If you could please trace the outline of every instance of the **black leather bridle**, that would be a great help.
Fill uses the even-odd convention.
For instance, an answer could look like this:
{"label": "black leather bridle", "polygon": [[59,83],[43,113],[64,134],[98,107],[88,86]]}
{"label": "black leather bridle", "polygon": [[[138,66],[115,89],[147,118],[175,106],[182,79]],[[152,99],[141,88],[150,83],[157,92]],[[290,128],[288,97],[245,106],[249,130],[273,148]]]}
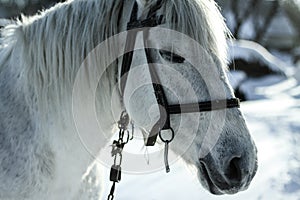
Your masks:
{"label": "black leather bridle", "polygon": [[[153,146],[156,142],[158,134],[161,140],[165,143],[165,161],[166,171],[169,172],[170,170],[168,162],[168,145],[173,139],[175,135],[170,123],[170,114],[177,114],[197,112],[204,112],[229,108],[239,107],[240,104],[239,99],[235,98],[200,102],[185,104],[181,104],[169,105],[162,85],[153,65],[153,61],[150,54],[151,49],[145,47],[145,51],[149,68],[152,84],[157,102],[159,106],[160,118],[152,128],[149,135],[145,139],[145,146]],[[133,51],[135,44],[138,31],[139,32],[143,32],[143,39],[145,44],[150,28],[163,24],[164,17],[161,15],[157,17],[156,12],[162,7],[162,1],[159,0],[156,5],[149,10],[146,20],[137,20],[138,7],[137,3],[134,4],[129,23],[127,25],[127,30],[133,30],[127,36],[125,46],[125,52],[129,52],[123,55],[120,77],[121,75],[120,84],[121,95],[124,96],[124,93],[129,71],[131,67],[133,55]],[[115,184],[121,180],[121,170],[122,152],[124,145],[128,143],[129,134],[126,140],[124,142],[124,136],[129,120],[126,110],[121,115],[118,125],[120,130],[119,133],[119,139],[113,141],[112,148],[112,155],[114,158],[114,163],[111,168],[110,175],[110,179],[113,183],[107,199],[110,200],[114,199]],[[161,134],[161,130],[170,130],[172,134],[171,139],[164,139]],[[116,163],[118,159],[120,163]]]}
{"label": "black leather bridle", "polygon": [[[145,146],[152,146],[156,143],[157,137],[161,130],[171,130],[174,138],[174,132],[170,124],[170,114],[176,114],[198,112],[204,112],[229,108],[239,107],[240,105],[239,99],[235,98],[210,101],[199,102],[186,104],[181,104],[169,105],[163,88],[161,84],[158,76],[155,70],[150,54],[150,49],[145,48],[145,50],[153,87],[157,102],[159,104],[160,118],[157,122],[153,127],[149,135],[145,140]],[[121,75],[122,79],[120,85],[121,93],[123,96],[127,80],[128,73],[130,69],[132,61],[133,53],[132,49],[134,49],[137,33],[141,31],[143,32],[144,43],[145,42],[150,28],[163,24],[164,18],[162,15],[157,16],[156,13],[162,6],[162,1],[158,1],[156,5],[152,7],[149,11],[146,20],[137,20],[138,6],[136,2],[135,3],[131,15],[129,23],[127,25],[127,30],[134,30],[132,33],[127,35],[125,47],[125,52],[129,52],[124,55],[121,68]]]}

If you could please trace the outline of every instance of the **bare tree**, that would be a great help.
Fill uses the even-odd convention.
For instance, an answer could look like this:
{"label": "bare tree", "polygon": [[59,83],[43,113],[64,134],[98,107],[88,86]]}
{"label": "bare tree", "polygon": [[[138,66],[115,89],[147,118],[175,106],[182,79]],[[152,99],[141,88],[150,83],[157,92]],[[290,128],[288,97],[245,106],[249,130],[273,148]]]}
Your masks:
{"label": "bare tree", "polygon": [[298,0],[282,0],[281,2],[284,9],[286,13],[296,29],[297,29],[298,33],[300,34],[300,1]]}

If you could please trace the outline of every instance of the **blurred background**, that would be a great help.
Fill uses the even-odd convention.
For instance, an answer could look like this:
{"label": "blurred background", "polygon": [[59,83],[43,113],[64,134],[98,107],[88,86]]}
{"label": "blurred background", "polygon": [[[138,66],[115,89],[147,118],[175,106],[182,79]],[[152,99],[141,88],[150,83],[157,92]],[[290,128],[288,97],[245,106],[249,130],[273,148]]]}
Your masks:
{"label": "blurred background", "polygon": [[[125,174],[122,183],[118,185],[118,193],[119,199],[170,199],[174,200],[187,198],[191,200],[195,199],[247,199],[300,200],[300,104],[300,5],[300,0],[216,0],[225,19],[226,23],[232,34],[232,39],[228,38],[229,52],[229,71],[228,76],[237,96],[244,101],[241,106],[250,130],[258,147],[259,169],[249,189],[236,195],[218,197],[211,195],[200,186],[195,176],[189,173],[180,163],[176,163],[171,166],[171,173],[166,175],[163,171],[141,177],[136,175]],[[13,19],[19,18],[21,13],[28,15],[32,15],[55,4],[59,0],[0,0],[0,18]],[[180,191],[176,182],[182,183],[184,179],[186,184],[180,185]],[[158,179],[154,184],[148,184]],[[131,189],[127,187],[131,184]]]}
{"label": "blurred background", "polygon": [[[277,78],[292,75],[297,67],[300,63],[300,0],[216,0],[226,21],[226,23],[231,32],[234,39],[229,42],[230,69],[234,70],[235,80],[235,90],[237,95],[243,100],[252,100],[261,98],[261,96],[255,94],[255,88],[257,88],[257,84],[267,84],[262,79],[263,77],[278,76]],[[249,81],[250,77],[251,83]]]}
{"label": "blurred background", "polygon": [[49,7],[53,5],[57,2],[59,2],[59,0],[0,0],[0,18],[14,18],[19,17],[21,13],[25,14],[26,15],[33,15],[39,11]]}

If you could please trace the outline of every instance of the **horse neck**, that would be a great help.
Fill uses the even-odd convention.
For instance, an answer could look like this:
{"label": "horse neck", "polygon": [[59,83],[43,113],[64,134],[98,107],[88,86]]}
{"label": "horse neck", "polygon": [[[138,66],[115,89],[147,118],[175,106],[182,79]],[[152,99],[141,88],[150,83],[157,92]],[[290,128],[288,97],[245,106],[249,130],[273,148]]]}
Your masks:
{"label": "horse neck", "polygon": [[[4,64],[1,69],[0,77],[0,150],[10,155],[15,155],[8,158],[3,158],[9,163],[15,163],[14,169],[17,172],[25,175],[25,181],[30,174],[25,174],[29,171],[36,172],[36,174],[41,174],[38,168],[40,165],[38,156],[31,154],[37,151],[43,166],[44,164],[47,169],[42,171],[48,173],[48,166],[51,171],[47,174],[43,174],[38,177],[29,177],[34,181],[40,183],[35,190],[55,190],[68,185],[73,182],[72,189],[76,188],[76,184],[92,161],[91,156],[97,156],[97,152],[101,149],[112,135],[112,129],[114,124],[114,120],[112,114],[112,109],[118,110],[120,99],[116,98],[113,104],[111,100],[112,94],[111,85],[116,85],[116,68],[112,68],[108,70],[99,84],[96,101],[97,114],[102,128],[95,137],[91,138],[96,147],[90,145],[79,140],[82,135],[76,133],[75,125],[72,121],[72,101],[63,102],[64,107],[57,108],[61,113],[52,112],[48,115],[47,122],[38,117],[41,110],[32,110],[39,107],[30,105],[27,98],[33,95],[26,94],[27,90],[22,86],[33,83],[28,82],[28,78],[34,79],[34,77],[24,77],[22,70],[25,66],[21,65],[20,58],[20,51],[16,44],[15,50],[11,52],[11,56]],[[6,195],[5,190],[9,191],[10,187],[15,179],[4,172],[0,171],[0,176],[5,177],[0,188],[2,195]],[[10,169],[13,166],[7,166],[3,163],[4,168]],[[50,177],[59,177],[52,180],[45,180]],[[28,191],[34,190],[30,184]],[[23,192],[22,184],[19,191]],[[72,91],[72,88],[67,88],[67,91]],[[72,96],[69,96],[68,100],[71,100]],[[63,111],[65,115],[60,115]],[[3,188],[6,184],[8,188]],[[67,171],[64,169],[73,169]],[[6,144],[12,144],[11,146]],[[30,159],[30,162],[26,162]]]}
{"label": "horse neck", "polygon": [[[30,119],[32,118],[29,108],[26,103],[25,98],[24,92],[22,89],[22,73],[20,69],[19,57],[18,55],[20,50],[9,47],[9,52],[3,52],[7,49],[2,49],[1,56],[4,54],[10,54],[1,62],[0,79],[0,113],[0,122],[1,132],[5,133],[12,128],[14,129],[11,134],[20,135],[16,132],[27,129],[32,129],[33,124]],[[16,58],[12,56],[17,55]],[[19,131],[14,130],[16,129]]]}
{"label": "horse neck", "polygon": [[[33,93],[34,98],[28,95],[29,105],[37,104],[37,110],[49,116],[48,112],[61,113],[61,107],[67,106],[70,110],[72,92],[74,81],[81,64],[89,53],[94,48],[109,35],[114,33],[116,28],[109,25],[102,25],[109,22],[119,16],[118,10],[122,1],[114,3],[102,1],[74,1],[69,3],[63,3],[39,16],[23,20],[22,27],[17,28],[15,36],[20,40],[21,55],[24,60],[25,85],[25,94]],[[100,102],[99,104],[105,105],[108,110],[112,106],[108,103]],[[104,96],[111,96],[111,94],[101,94],[101,101],[106,101]],[[112,80],[108,80],[113,86],[116,78],[111,76]],[[110,12],[99,12],[107,7],[110,9]],[[91,15],[86,15],[85,9],[90,11]],[[97,62],[98,67],[104,66]],[[68,102],[63,105],[60,102]],[[121,29],[126,27],[122,25]],[[68,115],[63,118],[68,118]]]}

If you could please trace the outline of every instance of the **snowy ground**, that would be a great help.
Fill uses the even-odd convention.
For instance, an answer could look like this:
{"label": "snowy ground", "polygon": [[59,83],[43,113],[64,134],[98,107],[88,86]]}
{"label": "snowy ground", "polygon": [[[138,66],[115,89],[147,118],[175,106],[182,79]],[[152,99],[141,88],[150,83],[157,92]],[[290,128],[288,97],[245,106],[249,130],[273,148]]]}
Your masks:
{"label": "snowy ground", "polygon": [[[132,175],[134,174],[123,174],[121,183],[117,184],[116,195],[116,200],[180,200],[184,199],[195,200],[217,200],[221,199],[230,200],[300,200],[300,95],[300,87],[298,82],[293,77],[279,82],[276,80],[276,84],[260,87],[256,87],[254,95],[258,95],[262,98],[259,100],[242,103],[241,108],[245,115],[249,127],[258,148],[258,160],[259,166],[258,171],[248,190],[232,195],[215,196],[208,193],[198,182],[196,176],[191,173],[181,162],[177,162],[171,165],[171,172],[168,174],[163,170],[150,174]],[[106,195],[107,194],[111,183],[107,181]]]}

